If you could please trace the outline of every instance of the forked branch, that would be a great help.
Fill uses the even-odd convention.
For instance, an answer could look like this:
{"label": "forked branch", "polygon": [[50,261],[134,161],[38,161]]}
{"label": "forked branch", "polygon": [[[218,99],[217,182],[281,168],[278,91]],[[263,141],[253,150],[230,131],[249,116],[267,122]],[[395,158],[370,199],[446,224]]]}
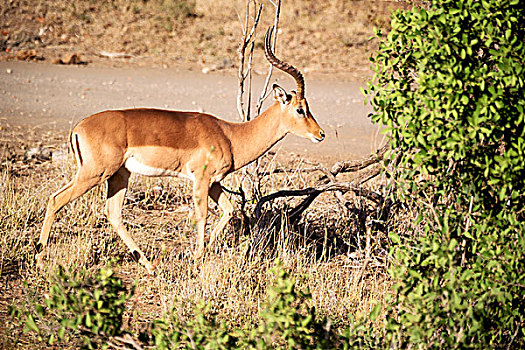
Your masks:
{"label": "forked branch", "polygon": [[[242,121],[249,121],[251,117],[252,87],[252,64],[256,31],[260,18],[263,6],[261,3],[258,7],[256,0],[246,0],[246,10],[241,41],[239,48],[239,65],[238,76],[239,86],[237,98],[237,107],[238,113]],[[264,84],[256,104],[256,110],[255,115],[260,115],[263,102],[269,94],[268,89],[274,67],[270,63]],[[275,8],[274,22],[273,26],[275,33],[271,41],[271,50],[275,51],[281,6],[281,0],[274,1],[270,1]],[[250,16],[252,3],[255,11],[255,15],[250,27],[250,21],[252,17]],[[247,94],[247,98],[244,97],[245,91]]]}
{"label": "forked branch", "polygon": [[[257,204],[255,210],[255,216],[258,221],[262,214],[262,208],[265,203],[270,202],[278,198],[297,196],[308,196],[297,206],[289,211],[288,215],[290,222],[295,222],[315,199],[319,195],[324,192],[337,191],[344,193],[351,191],[357,195],[365,197],[377,203],[382,200],[380,195],[374,192],[361,188],[361,185],[374,178],[380,173],[382,166],[381,162],[386,152],[389,148],[385,145],[375,153],[367,157],[357,160],[339,162],[333,165],[330,171],[319,165],[318,167],[309,169],[319,170],[326,174],[320,180],[317,185],[301,190],[283,190],[268,195],[261,198]],[[345,172],[359,172],[358,176],[349,182],[345,182],[337,181],[336,176]]]}

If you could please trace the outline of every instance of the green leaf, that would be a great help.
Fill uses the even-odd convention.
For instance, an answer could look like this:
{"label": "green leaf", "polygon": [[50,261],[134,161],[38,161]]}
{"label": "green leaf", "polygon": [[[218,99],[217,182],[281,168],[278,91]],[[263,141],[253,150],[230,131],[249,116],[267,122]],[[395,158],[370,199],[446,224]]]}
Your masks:
{"label": "green leaf", "polygon": [[62,340],[64,339],[65,335],[65,329],[66,328],[62,327],[58,330],[57,334],[59,339]]}
{"label": "green leaf", "polygon": [[379,301],[379,303],[377,303],[371,311],[369,315],[369,319],[373,322],[375,322],[381,311],[382,305]]}
{"label": "green leaf", "polygon": [[394,244],[400,244],[400,239],[399,235],[395,234],[397,233],[391,232],[389,233],[389,237]]}
{"label": "green leaf", "polygon": [[[37,333],[39,333],[40,332],[38,327],[36,324],[34,319],[32,315],[28,315],[27,319],[25,323],[26,329],[29,331],[33,331]],[[26,331],[25,329],[24,331]]]}

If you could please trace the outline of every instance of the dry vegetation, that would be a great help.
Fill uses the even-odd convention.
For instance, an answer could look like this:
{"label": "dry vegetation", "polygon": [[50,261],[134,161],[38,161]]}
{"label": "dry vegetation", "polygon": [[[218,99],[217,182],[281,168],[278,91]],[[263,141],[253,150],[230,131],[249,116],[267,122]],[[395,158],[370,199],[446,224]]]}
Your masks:
{"label": "dry vegetation", "polygon": [[[8,0],[0,4],[0,59],[44,59],[48,61],[69,60],[72,54],[78,54],[84,62],[108,64],[108,54],[125,54],[127,58],[116,58],[111,62],[117,65],[125,63],[144,65],[161,65],[188,68],[232,69],[237,60],[237,53],[245,4],[245,0],[187,0],[183,1],[161,0],[143,0],[83,1]],[[290,51],[282,54],[307,71],[349,73],[360,77],[368,75],[368,59],[370,52],[376,48],[376,41],[369,41],[373,27],[384,28],[388,26],[391,8],[407,6],[406,2],[332,0],[328,1],[298,0],[283,1],[280,24],[280,45]],[[272,22],[274,6],[265,2],[260,27],[263,32]],[[255,45],[263,47],[263,35],[259,35]],[[256,63],[264,57],[255,57]]]}
{"label": "dry vegetation", "polygon": [[[310,289],[316,309],[336,324],[344,324],[349,315],[367,314],[384,296],[392,284],[386,272],[388,243],[384,232],[369,238],[359,223],[365,215],[374,216],[375,205],[366,199],[346,193],[347,208],[330,193],[321,194],[310,207],[298,225],[288,226],[285,218],[268,241],[269,249],[259,251],[250,259],[246,258],[256,223],[250,222],[252,230],[247,230],[239,212],[215,245],[209,249],[202,266],[192,262],[195,237],[188,213],[192,210],[190,185],[181,180],[133,178],[123,214],[131,234],[156,266],[157,276],[149,276],[129,255],[124,245],[108,224],[103,214],[105,188],[101,185],[61,211],[53,227],[44,270],[37,268],[34,261],[34,245],[38,237],[48,196],[67,182],[75,171],[72,159],[64,149],[65,132],[53,130],[1,129],[0,160],[0,320],[5,326],[0,337],[0,348],[35,348],[35,338],[27,338],[8,316],[8,306],[21,304],[31,293],[43,294],[48,287],[50,274],[60,265],[76,269],[94,270],[113,260],[119,275],[130,286],[137,284],[136,294],[128,308],[129,329],[138,329],[173,306],[182,317],[191,317],[194,305],[201,301],[209,303],[219,319],[234,327],[255,323],[271,277],[268,272],[277,256],[298,280],[301,287]],[[244,1],[181,1],[178,6],[167,0],[133,1],[37,1],[9,0],[0,4],[0,59],[43,59],[52,61],[75,53],[91,64],[108,64],[108,57],[101,57],[101,53],[124,53],[129,56],[112,60],[112,64],[164,65],[188,68],[210,66],[219,69],[231,69],[236,60],[240,33],[239,13],[244,11]],[[298,66],[317,72],[352,72],[359,76],[368,74],[367,58],[375,43],[368,41],[372,26],[385,27],[392,3],[383,1],[307,1],[292,0],[284,2],[281,17],[280,45],[291,50],[287,55]],[[285,165],[295,171],[264,176],[262,186],[263,194],[282,189],[302,189],[316,182],[323,173],[301,171],[307,164],[301,159]],[[266,212],[278,216],[282,209],[297,204],[300,198],[276,200]],[[244,174],[238,173],[228,178],[223,185],[234,190],[250,182]],[[43,145],[55,152],[52,160],[31,156],[31,150]],[[283,167],[277,156],[267,155],[262,163],[265,171]],[[364,185],[377,192],[382,192],[382,179]],[[246,214],[251,215],[255,205],[249,192]],[[219,219],[213,206],[208,221],[211,225]],[[261,28],[269,26],[271,15],[262,15]],[[239,209],[241,205],[239,196],[232,196]],[[255,45],[263,45],[261,36]],[[264,12],[274,11],[268,5]]]}
{"label": "dry vegetation", "polygon": [[[1,320],[7,324],[3,336],[3,346],[33,348],[35,339],[26,338],[7,316],[8,305],[20,303],[33,293],[44,294],[48,287],[48,277],[61,265],[77,270],[84,269],[93,270],[115,261],[119,276],[130,286],[137,282],[136,295],[129,306],[129,329],[138,329],[147,321],[157,318],[174,306],[178,314],[191,318],[194,307],[200,300],[211,304],[219,319],[234,327],[255,323],[271,277],[268,271],[278,256],[290,272],[298,278],[300,287],[310,289],[316,309],[336,324],[344,324],[349,314],[369,313],[378,301],[382,300],[391,283],[385,271],[386,264],[385,237],[380,234],[368,244],[365,235],[357,225],[359,213],[370,212],[372,205],[364,199],[347,196],[354,207],[349,210],[340,205],[331,194],[322,194],[307,212],[304,220],[293,228],[283,222],[270,241],[271,249],[260,250],[249,260],[246,253],[253,236],[245,233],[240,219],[234,220],[215,246],[209,250],[202,265],[195,265],[192,258],[196,238],[187,214],[191,209],[191,188],[184,180],[134,177],[123,214],[131,233],[156,266],[157,276],[148,276],[143,268],[131,259],[125,246],[111,228],[103,215],[105,186],[99,186],[61,211],[53,228],[50,244],[46,249],[45,268],[40,270],[34,263],[34,245],[37,240],[48,196],[68,181],[75,171],[71,156],[52,161],[27,158],[28,141],[21,130],[3,130],[0,191],[1,201],[0,218]],[[315,182],[321,174],[301,173],[304,163],[295,165],[296,172],[264,177],[262,188],[266,194],[279,189],[302,189]],[[224,184],[233,190],[248,179],[241,174],[234,174]],[[283,166],[270,154],[263,162],[264,171]],[[293,200],[285,199],[275,202],[270,212],[278,213],[287,205],[295,205]],[[43,138],[46,145],[61,150],[61,144],[53,137]],[[213,206],[209,221],[212,225],[219,219]],[[5,144],[14,145],[20,150],[26,148],[26,152],[8,150]],[[37,135],[57,135],[38,130]],[[253,204],[247,204],[248,214],[253,210]],[[366,256],[375,258],[365,264]],[[233,196],[240,208],[239,197]]]}

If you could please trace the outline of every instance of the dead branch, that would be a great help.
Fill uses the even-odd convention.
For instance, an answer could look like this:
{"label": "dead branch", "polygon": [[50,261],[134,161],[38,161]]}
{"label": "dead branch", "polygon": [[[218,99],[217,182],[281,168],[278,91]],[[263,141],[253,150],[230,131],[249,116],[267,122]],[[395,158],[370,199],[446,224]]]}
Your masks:
{"label": "dead branch", "polygon": [[366,198],[378,204],[383,203],[383,197],[379,194],[375,192],[362,188],[361,185],[375,177],[380,173],[381,167],[377,165],[361,174],[351,182],[337,182],[329,183],[318,189],[318,192],[313,192],[305,199],[288,213],[290,222],[293,223],[298,221],[304,212],[315,199],[319,195],[324,192],[335,191],[337,198],[344,207],[349,208],[348,201],[343,196],[344,193],[351,191],[357,196]]}
{"label": "dead branch", "polygon": [[321,164],[318,164],[311,167],[298,169],[282,168],[277,168],[272,170],[259,173],[260,177],[268,176],[274,174],[288,173],[293,172],[310,173],[315,171],[319,171],[323,172],[325,176],[322,177],[321,180],[326,180],[331,177],[328,175],[336,176],[341,173],[356,172],[366,168],[371,165],[376,163],[382,159],[388,149],[388,145],[384,145],[383,147],[367,157],[358,160],[342,161],[335,163],[328,172],[326,167]]}
{"label": "dead branch", "polygon": [[[382,163],[385,154],[389,148],[386,145],[373,154],[359,160],[339,162],[333,165],[330,170],[321,165],[314,166],[315,170],[321,171],[324,175],[314,186],[299,190],[282,190],[262,197],[256,205],[254,215],[258,226],[252,234],[246,255],[246,259],[250,260],[256,252],[264,251],[265,247],[271,244],[272,239],[285,219],[290,226],[298,223],[306,210],[315,200],[319,195],[325,192],[333,192],[344,207],[351,212],[357,215],[358,225],[363,232],[367,231],[367,255],[370,251],[369,240],[370,231],[375,229],[384,230],[384,225],[392,208],[396,204],[380,193],[363,188],[363,184],[379,175],[384,167]],[[263,213],[263,206],[279,198],[293,197],[306,196],[301,202],[293,208],[278,212],[278,214],[267,212]],[[375,204],[374,218],[371,218],[370,213],[366,213],[355,207],[354,203],[344,198],[343,193],[352,192],[357,196],[365,198]],[[355,172],[356,176],[351,181],[339,181],[336,176],[343,172]],[[389,166],[395,166],[398,157],[394,157]]]}
{"label": "dead branch", "polygon": [[378,162],[383,159],[384,155],[389,148],[389,144],[386,144],[381,148],[374,154],[372,154],[365,158],[359,160],[349,161],[342,161],[337,163],[333,165],[330,172],[335,176],[340,173],[349,172],[353,172],[358,171]]}
{"label": "dead branch", "polygon": [[[261,198],[257,204],[255,210],[255,216],[257,220],[261,217],[262,211],[262,207],[265,203],[270,202],[278,198],[297,196],[308,196],[304,201],[290,211],[290,221],[301,215],[317,196],[324,192],[335,191],[340,191],[344,193],[352,190],[356,195],[363,196],[372,200],[376,203],[380,201],[379,194],[361,188],[361,185],[375,177],[380,173],[381,168],[381,164],[378,164],[382,158],[376,158],[376,161],[366,165],[366,167],[373,166],[368,169],[356,168],[352,171],[364,170],[359,175],[350,182],[339,182],[335,180],[335,176],[320,182],[315,186],[300,190],[281,190],[268,195]],[[355,163],[365,164],[365,160],[360,160]],[[371,156],[364,159],[368,160]]]}
{"label": "dead branch", "polygon": [[[246,121],[250,120],[251,88],[251,76],[252,66],[251,68],[254,48],[254,38],[257,26],[259,22],[263,6],[262,3],[259,7],[250,30],[248,30],[250,19],[250,3],[254,2],[254,7],[258,6],[256,2],[252,0],[247,0],[246,5],[246,13],[244,26],[242,29],[243,35],[241,44],[239,48],[239,69],[238,71],[239,87],[237,99],[237,107],[239,115],[242,121]],[[246,108],[245,110],[243,98],[246,79],[249,79],[248,91],[249,95]],[[250,48],[248,58],[248,65],[245,72],[246,51],[249,46]]]}

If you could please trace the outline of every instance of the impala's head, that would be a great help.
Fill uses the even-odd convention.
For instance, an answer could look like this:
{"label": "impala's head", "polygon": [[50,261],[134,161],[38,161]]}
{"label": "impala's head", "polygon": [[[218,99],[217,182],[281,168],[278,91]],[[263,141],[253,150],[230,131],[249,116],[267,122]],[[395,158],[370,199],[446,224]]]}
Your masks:
{"label": "impala's head", "polygon": [[286,117],[284,121],[288,130],[295,135],[307,138],[317,143],[323,141],[325,137],[325,133],[310,112],[307,101],[304,97],[305,85],[303,76],[300,71],[291,65],[278,59],[272,51],[270,40],[272,36],[273,27],[270,27],[266,33],[265,42],[265,53],[268,60],[273,66],[289,74],[295,79],[297,86],[297,91],[292,91],[290,95],[282,88],[275,83],[273,87],[273,94],[274,100],[280,104],[281,110]]}
{"label": "impala's head", "polygon": [[289,95],[284,89],[275,83],[273,86],[273,95],[274,101],[278,102],[280,106],[282,114],[281,121],[285,125],[287,130],[295,135],[307,138],[316,143],[323,141],[325,137],[325,133],[324,132],[310,112],[306,99],[298,99],[298,92],[292,91]]}

